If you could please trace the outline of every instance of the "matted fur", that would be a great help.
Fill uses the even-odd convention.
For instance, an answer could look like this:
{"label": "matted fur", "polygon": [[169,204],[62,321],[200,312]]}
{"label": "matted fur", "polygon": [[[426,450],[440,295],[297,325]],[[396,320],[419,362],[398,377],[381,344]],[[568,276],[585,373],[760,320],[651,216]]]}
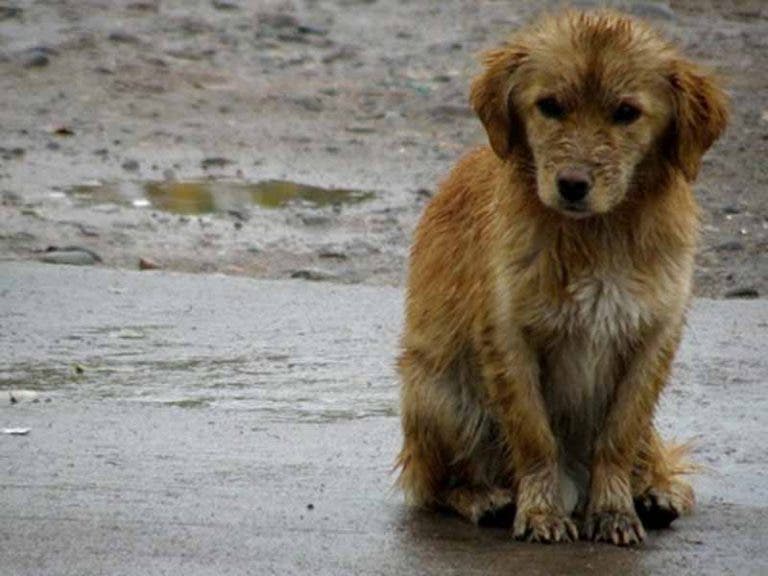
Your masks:
{"label": "matted fur", "polygon": [[[655,512],[670,520],[693,507],[693,491],[680,477],[687,470],[680,447],[665,446],[655,431],[652,417],[680,339],[689,297],[698,224],[697,207],[691,188],[702,156],[726,126],[726,97],[711,75],[682,57],[647,25],[617,14],[568,12],[543,18],[484,55],[484,70],[472,84],[471,102],[488,133],[490,146],[471,151],[456,166],[426,210],[416,232],[410,260],[406,318],[401,357],[403,449],[399,457],[400,483],[414,505],[451,508],[472,521],[511,503],[516,504],[514,535],[541,542],[576,539],[578,523],[587,537],[619,544],[635,544],[645,537],[635,506],[651,526]],[[575,168],[589,175],[591,187],[579,214],[563,207],[556,182],[559,174]],[[631,122],[619,121],[616,110],[623,104],[641,111]],[[541,112],[541,99],[555,100],[559,111],[555,118]]]}

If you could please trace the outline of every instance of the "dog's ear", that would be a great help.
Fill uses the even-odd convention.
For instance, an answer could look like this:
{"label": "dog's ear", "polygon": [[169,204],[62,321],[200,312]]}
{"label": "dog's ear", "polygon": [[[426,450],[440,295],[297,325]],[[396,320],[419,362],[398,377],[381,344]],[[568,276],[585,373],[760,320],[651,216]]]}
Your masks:
{"label": "dog's ear", "polygon": [[674,103],[673,120],[671,128],[671,152],[672,159],[682,171],[687,180],[691,183],[696,177],[699,169],[701,158],[723,131],[728,121],[728,98],[713,77],[689,62],[676,61],[672,72],[669,76],[669,81],[672,87]]}
{"label": "dog's ear", "polygon": [[491,147],[500,158],[507,158],[516,138],[524,138],[520,121],[510,103],[511,76],[528,55],[524,48],[518,46],[506,45],[482,53],[482,61],[485,67],[485,71],[475,78],[471,88],[470,103],[482,122],[488,135]]}

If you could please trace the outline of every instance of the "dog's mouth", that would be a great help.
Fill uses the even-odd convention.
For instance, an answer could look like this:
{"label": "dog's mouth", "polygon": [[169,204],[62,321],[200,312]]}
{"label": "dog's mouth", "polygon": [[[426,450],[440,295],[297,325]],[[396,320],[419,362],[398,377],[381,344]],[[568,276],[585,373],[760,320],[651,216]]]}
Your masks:
{"label": "dog's mouth", "polygon": [[585,203],[570,203],[564,202],[559,204],[559,211],[567,217],[575,219],[580,219],[587,218],[593,215],[594,213]]}

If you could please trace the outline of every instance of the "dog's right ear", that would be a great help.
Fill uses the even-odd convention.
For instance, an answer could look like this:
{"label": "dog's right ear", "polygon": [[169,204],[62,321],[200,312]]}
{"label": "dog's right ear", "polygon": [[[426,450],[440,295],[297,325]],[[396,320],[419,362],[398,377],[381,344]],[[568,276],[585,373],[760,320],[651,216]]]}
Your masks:
{"label": "dog's right ear", "polygon": [[528,55],[522,47],[505,45],[482,53],[482,62],[485,67],[484,72],[475,78],[471,88],[470,103],[482,122],[488,135],[491,147],[499,158],[506,158],[512,149],[515,139],[522,138],[523,130],[519,117],[511,108],[510,95],[512,75]]}

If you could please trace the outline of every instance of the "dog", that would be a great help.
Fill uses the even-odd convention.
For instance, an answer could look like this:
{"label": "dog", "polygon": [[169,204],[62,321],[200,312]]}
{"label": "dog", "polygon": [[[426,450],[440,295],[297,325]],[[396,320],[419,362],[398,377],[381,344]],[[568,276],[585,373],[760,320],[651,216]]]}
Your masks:
{"label": "dog", "polygon": [[647,24],[615,12],[566,12],[544,16],[483,56],[484,71],[472,83],[470,101],[484,127],[490,144],[470,152],[460,160],[425,210],[416,231],[410,256],[404,329],[399,360],[403,445],[398,461],[400,485],[413,505],[448,509],[475,523],[512,509],[514,537],[530,541],[559,542],[583,538],[621,545],[640,544],[649,528],[664,527],[693,508],[695,494],[682,476],[690,471],[683,446],[663,443],[652,419],[680,340],[690,296],[699,218],[692,188],[702,157],[727,126],[727,98],[714,75],[686,59]]}

